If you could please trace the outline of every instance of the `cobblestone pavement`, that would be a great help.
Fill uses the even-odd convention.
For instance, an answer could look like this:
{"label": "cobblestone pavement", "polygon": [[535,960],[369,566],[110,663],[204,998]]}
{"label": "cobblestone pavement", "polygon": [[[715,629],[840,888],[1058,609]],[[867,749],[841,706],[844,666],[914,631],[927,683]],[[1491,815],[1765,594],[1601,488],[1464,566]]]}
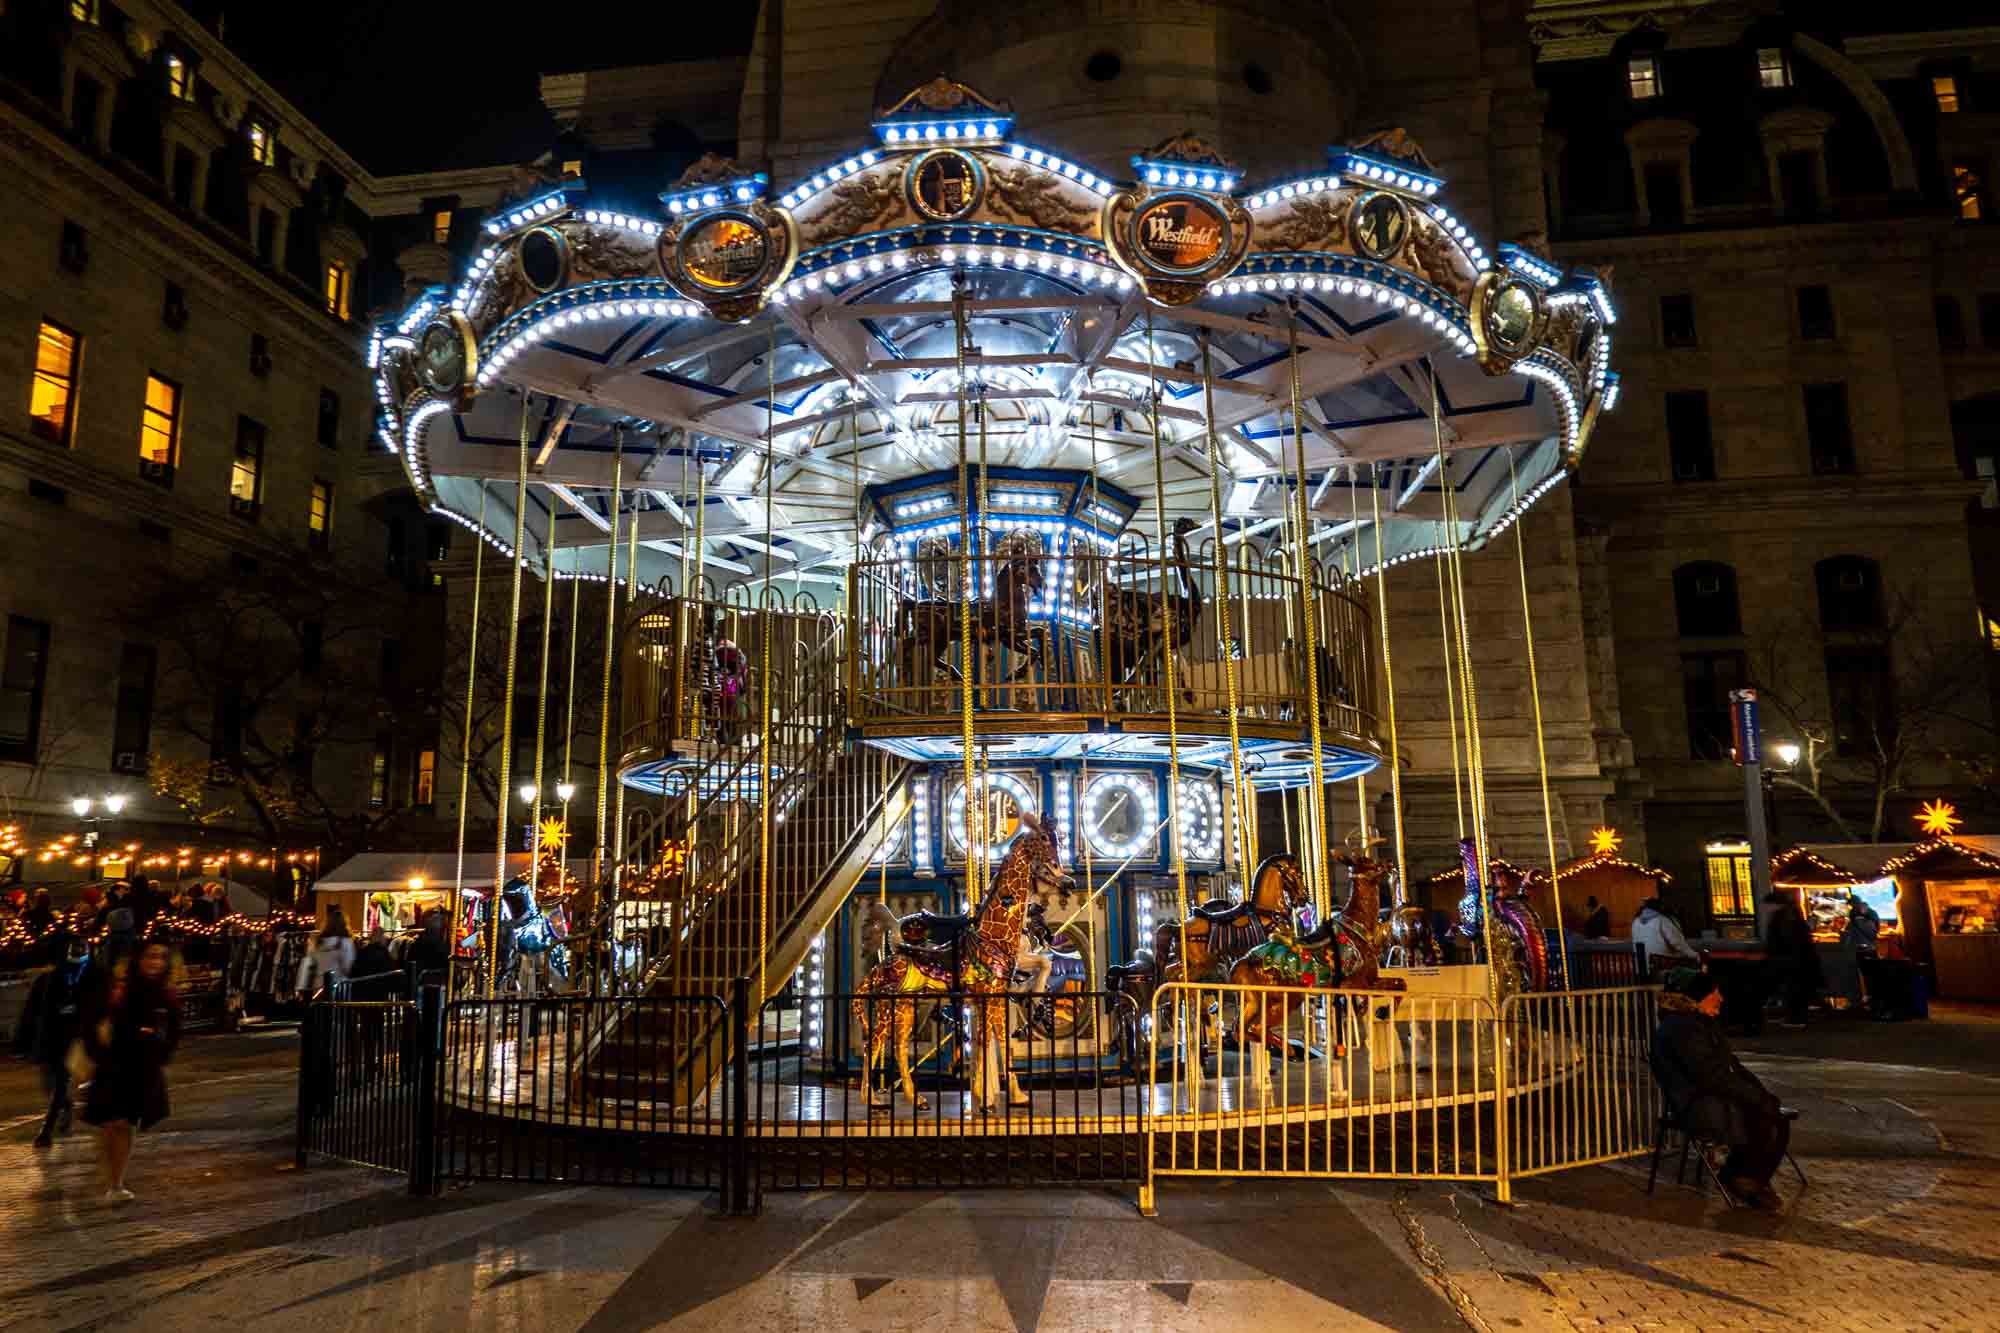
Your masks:
{"label": "cobblestone pavement", "polygon": [[139,1199],[117,1207],[96,1201],[91,1143],[80,1134],[36,1153],[34,1071],[15,1062],[0,1066],[0,1327],[46,1329],[515,1330],[938,1328],[975,1330],[1416,1329],[1990,1329],[2000,1300],[2000,1024],[1990,1015],[1944,1012],[1930,1026],[1849,1024],[1745,1044],[1746,1059],[1804,1115],[1794,1142],[1811,1186],[1781,1176],[1782,1216],[1728,1210],[1717,1196],[1663,1182],[1649,1199],[1642,1160],[1520,1183],[1511,1210],[1452,1187],[1242,1181],[1162,1187],[1158,1220],[1139,1219],[1126,1192],[1092,1190],[774,1195],[758,1220],[717,1219],[705,1199],[669,1192],[481,1186],[412,1201],[395,1178],[351,1167],[290,1168],[296,1036],[286,1028],[190,1041],[174,1070],[175,1116],[141,1141],[130,1179]]}

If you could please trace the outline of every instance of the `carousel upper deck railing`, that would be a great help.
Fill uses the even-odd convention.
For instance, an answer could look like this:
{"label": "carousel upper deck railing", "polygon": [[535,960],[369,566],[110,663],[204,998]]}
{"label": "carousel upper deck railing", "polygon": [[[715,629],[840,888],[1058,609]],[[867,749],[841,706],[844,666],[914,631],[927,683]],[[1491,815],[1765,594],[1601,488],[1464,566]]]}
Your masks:
{"label": "carousel upper deck railing", "polygon": [[[1216,590],[1213,551],[1166,564],[1136,546],[1092,556],[974,556],[971,563],[947,551],[865,560],[852,569],[849,612],[858,628],[850,666],[854,719],[869,736],[919,735],[956,727],[962,718],[966,628],[971,632],[976,731],[1079,730],[1098,724],[1164,732],[1169,711],[1165,653],[1174,652],[1174,724],[1183,734],[1226,735],[1233,703],[1240,731],[1269,739],[1294,739],[1309,726],[1310,679],[1303,616],[1314,615],[1322,728],[1380,752],[1372,613],[1359,583],[1336,570],[1313,569],[1308,597],[1282,557],[1256,558],[1239,546],[1229,551],[1226,622]],[[958,590],[975,587],[969,608]]]}

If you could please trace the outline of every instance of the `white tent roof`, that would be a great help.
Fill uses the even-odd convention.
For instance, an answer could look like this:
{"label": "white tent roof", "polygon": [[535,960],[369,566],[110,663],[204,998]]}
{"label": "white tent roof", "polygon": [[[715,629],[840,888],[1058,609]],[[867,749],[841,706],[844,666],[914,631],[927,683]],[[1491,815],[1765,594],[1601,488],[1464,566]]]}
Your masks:
{"label": "white tent roof", "polygon": [[[450,886],[456,877],[459,862],[457,852],[369,852],[357,854],[315,882],[317,892],[372,892],[405,890],[413,877],[422,877],[427,888]],[[489,893],[494,887],[495,858],[489,849],[476,853],[469,849],[464,858],[463,888]],[[506,856],[506,875],[509,879],[528,874],[531,858],[527,852],[513,852]],[[587,873],[587,863],[573,860],[570,864],[571,873]]]}

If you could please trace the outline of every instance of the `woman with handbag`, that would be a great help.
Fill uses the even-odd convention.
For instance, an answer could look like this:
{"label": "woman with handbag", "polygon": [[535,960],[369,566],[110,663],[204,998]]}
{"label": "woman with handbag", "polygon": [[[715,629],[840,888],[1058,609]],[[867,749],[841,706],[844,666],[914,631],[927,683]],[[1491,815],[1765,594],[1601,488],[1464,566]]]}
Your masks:
{"label": "woman with handbag", "polygon": [[95,1066],[82,1119],[102,1130],[105,1199],[116,1203],[134,1198],[124,1181],[136,1130],[150,1129],[170,1113],[164,1070],[181,1035],[181,1003],[171,979],[172,953],[166,943],[147,942],[132,960],[114,976],[100,1006],[85,1017],[84,1040]]}

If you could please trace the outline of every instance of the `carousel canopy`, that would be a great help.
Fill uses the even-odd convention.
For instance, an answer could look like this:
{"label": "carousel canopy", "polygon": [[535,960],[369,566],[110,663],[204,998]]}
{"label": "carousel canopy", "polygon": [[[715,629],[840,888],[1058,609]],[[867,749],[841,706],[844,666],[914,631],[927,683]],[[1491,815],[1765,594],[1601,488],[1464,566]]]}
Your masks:
{"label": "carousel canopy", "polygon": [[[874,147],[782,188],[720,159],[705,159],[647,209],[598,198],[573,177],[506,204],[486,223],[487,245],[455,287],[433,290],[373,338],[383,438],[426,503],[559,574],[604,578],[616,527],[620,578],[679,583],[684,560],[717,582],[770,576],[826,600],[857,553],[898,518],[886,504],[902,480],[981,460],[1013,477],[1094,473],[1121,526],[1146,534],[1186,517],[1207,537],[1274,543],[1303,520],[1315,553],[1359,568],[1489,539],[1571,469],[1618,384],[1607,368],[1613,306],[1599,278],[1478,237],[1451,211],[1449,186],[1400,132],[1329,152],[1327,170],[1303,179],[1245,185],[1210,147],[1185,135],[1132,159],[1130,183],[1021,141],[1003,107],[942,79],[877,117]],[[524,450],[527,505],[514,512]]]}

